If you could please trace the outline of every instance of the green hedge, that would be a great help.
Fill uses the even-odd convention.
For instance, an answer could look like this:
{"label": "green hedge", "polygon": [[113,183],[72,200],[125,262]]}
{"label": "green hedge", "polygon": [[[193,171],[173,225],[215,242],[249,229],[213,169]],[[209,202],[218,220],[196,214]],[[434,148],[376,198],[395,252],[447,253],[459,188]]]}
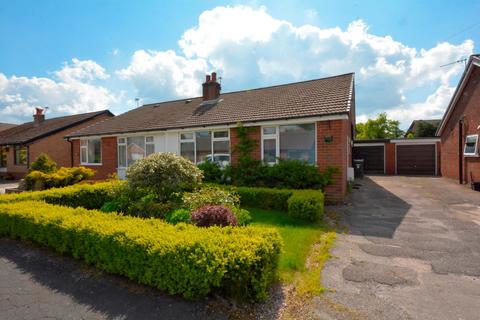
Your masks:
{"label": "green hedge", "polygon": [[317,221],[323,219],[324,209],[324,193],[319,190],[310,190],[306,189],[302,190],[260,188],[224,186],[226,188],[237,192],[240,197],[240,202],[242,206],[262,208],[263,209],[271,209],[283,211],[289,215],[296,218],[308,221]]}
{"label": "green hedge", "polygon": [[32,192],[26,192],[10,194],[0,195],[0,203],[34,200],[42,200],[48,203],[62,205],[72,207],[83,207],[89,209],[100,209],[104,203],[113,199],[112,191],[115,185],[123,182],[104,182],[92,184],[79,184],[62,188],[53,188],[48,190]]}
{"label": "green hedge", "polygon": [[144,219],[78,208],[71,208],[53,205],[38,201],[20,201],[0,204],[0,235],[30,240],[52,247],[61,252],[69,253],[108,272],[124,275],[141,283],[151,285],[172,294],[180,294],[187,298],[196,298],[205,295],[218,287],[233,295],[255,301],[266,298],[268,286],[274,277],[281,248],[281,241],[278,232],[272,229],[250,227],[238,228],[224,227],[200,228],[184,224],[174,226],[156,219]]}

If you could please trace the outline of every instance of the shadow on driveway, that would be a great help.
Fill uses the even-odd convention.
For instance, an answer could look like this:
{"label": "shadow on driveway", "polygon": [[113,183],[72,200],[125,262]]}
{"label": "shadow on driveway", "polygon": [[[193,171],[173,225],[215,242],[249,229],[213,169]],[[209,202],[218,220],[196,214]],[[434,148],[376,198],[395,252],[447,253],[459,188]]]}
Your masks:
{"label": "shadow on driveway", "polygon": [[349,228],[350,233],[356,235],[370,236],[388,238],[392,238],[396,230],[400,225],[411,207],[408,203],[387,190],[367,177],[355,181],[354,191],[349,199],[353,206],[347,209],[344,217]]}

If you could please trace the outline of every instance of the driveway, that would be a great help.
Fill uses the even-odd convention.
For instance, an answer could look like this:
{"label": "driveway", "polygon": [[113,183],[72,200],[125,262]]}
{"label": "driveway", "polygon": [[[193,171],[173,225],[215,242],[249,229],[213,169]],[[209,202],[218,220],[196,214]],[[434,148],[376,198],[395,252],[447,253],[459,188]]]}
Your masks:
{"label": "driveway", "polygon": [[10,181],[0,180],[0,194],[1,194],[5,193],[5,189],[12,188],[17,188],[18,186],[18,181]]}
{"label": "driveway", "polygon": [[346,234],[339,235],[332,258],[327,264],[322,275],[323,283],[330,291],[315,300],[315,311],[317,316],[323,319],[450,319],[480,319],[480,194],[446,179],[431,177],[372,176],[358,181],[347,205],[329,208],[343,216],[348,229]]}

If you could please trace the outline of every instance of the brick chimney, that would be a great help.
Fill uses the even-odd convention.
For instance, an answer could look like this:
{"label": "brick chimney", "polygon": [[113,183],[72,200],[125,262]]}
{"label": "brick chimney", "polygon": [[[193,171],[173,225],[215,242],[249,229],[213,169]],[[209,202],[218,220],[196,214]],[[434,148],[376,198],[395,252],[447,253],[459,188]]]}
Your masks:
{"label": "brick chimney", "polygon": [[45,120],[44,109],[36,107],[36,109],[35,107],[36,113],[33,115],[34,123],[37,127],[39,125]]}
{"label": "brick chimney", "polygon": [[218,99],[220,95],[221,86],[217,81],[217,76],[216,72],[212,72],[211,77],[210,75],[206,75],[206,79],[205,83],[202,84],[203,90],[203,100],[205,101]]}

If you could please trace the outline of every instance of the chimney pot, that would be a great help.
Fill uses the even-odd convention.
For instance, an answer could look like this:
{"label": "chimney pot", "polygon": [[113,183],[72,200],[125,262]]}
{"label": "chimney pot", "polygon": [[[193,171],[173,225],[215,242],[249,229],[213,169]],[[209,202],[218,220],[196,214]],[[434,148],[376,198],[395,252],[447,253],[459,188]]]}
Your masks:
{"label": "chimney pot", "polygon": [[211,80],[211,76],[210,75],[206,75],[206,83],[209,83]]}
{"label": "chimney pot", "polygon": [[213,82],[216,82],[216,74],[217,76],[216,72],[212,72],[211,77]]}
{"label": "chimney pot", "polygon": [[34,115],[33,116],[35,126],[39,126],[45,119],[45,115],[43,113],[44,109],[36,107],[35,110],[36,110]]}
{"label": "chimney pot", "polygon": [[217,81],[217,76],[216,72],[212,72],[212,74],[210,75],[206,75],[206,79],[205,84],[204,82],[202,86],[203,88],[203,100],[206,101],[211,100],[218,99],[220,95],[221,86],[220,85]]}

